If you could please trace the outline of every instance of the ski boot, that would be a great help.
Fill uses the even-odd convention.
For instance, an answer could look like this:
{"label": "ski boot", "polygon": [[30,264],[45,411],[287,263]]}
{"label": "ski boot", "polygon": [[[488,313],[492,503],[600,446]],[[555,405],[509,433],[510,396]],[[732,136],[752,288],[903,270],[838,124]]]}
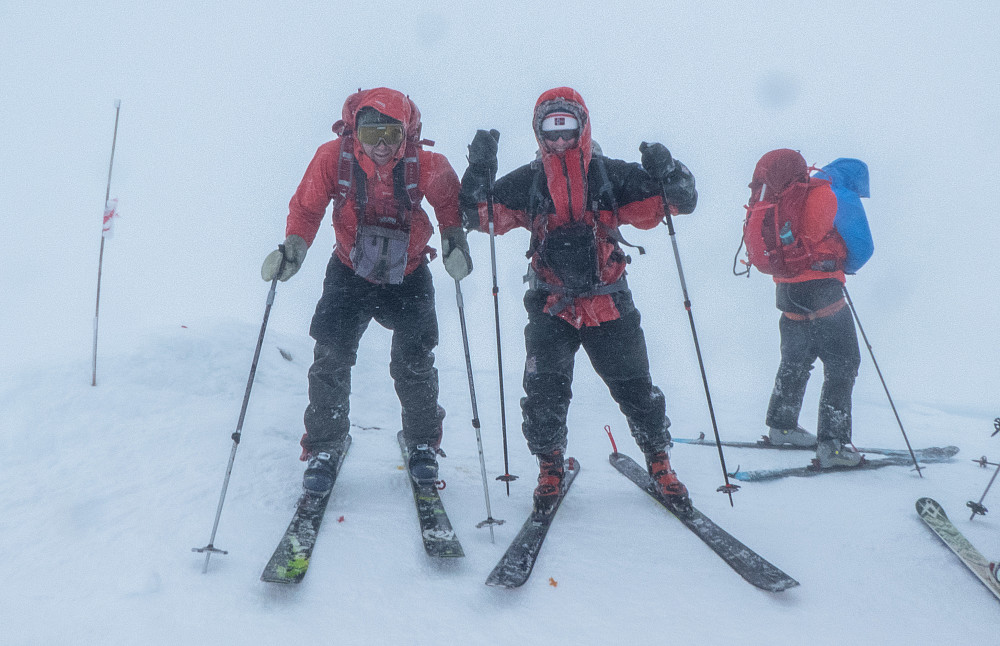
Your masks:
{"label": "ski boot", "polygon": [[417,445],[409,450],[408,469],[411,477],[416,484],[421,485],[433,485],[438,479],[438,473],[437,452],[435,448],[425,443]]}
{"label": "ski boot", "polygon": [[337,474],[338,456],[330,452],[322,451],[309,454],[307,467],[304,474],[302,486],[305,492],[317,496],[325,496],[332,490]]}
{"label": "ski boot", "polygon": [[657,452],[646,455],[647,468],[659,494],[665,499],[682,509],[688,510],[692,507],[687,488],[680,482],[670,464],[668,455],[665,449]]}
{"label": "ski boot", "polygon": [[839,467],[844,468],[857,467],[864,460],[862,455],[852,444],[844,444],[837,440],[823,440],[817,445],[816,458],[819,468],[824,469]]}
{"label": "ski boot", "polygon": [[534,491],[533,498],[533,504],[534,514],[546,515],[552,512],[559,498],[562,483],[565,475],[563,450],[558,449],[550,453],[538,454],[539,468],[538,484]]}
{"label": "ski boot", "polygon": [[769,432],[767,438],[772,445],[776,445],[789,444],[793,446],[806,447],[817,447],[817,437],[798,425],[795,429],[789,430],[774,428],[769,428]]}

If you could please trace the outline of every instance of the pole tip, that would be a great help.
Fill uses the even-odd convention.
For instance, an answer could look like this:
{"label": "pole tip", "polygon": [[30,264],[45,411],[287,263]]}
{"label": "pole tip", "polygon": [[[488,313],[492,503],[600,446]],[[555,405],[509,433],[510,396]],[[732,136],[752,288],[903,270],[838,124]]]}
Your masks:
{"label": "pole tip", "polygon": [[114,107],[118,110],[121,106],[121,100],[116,98]]}

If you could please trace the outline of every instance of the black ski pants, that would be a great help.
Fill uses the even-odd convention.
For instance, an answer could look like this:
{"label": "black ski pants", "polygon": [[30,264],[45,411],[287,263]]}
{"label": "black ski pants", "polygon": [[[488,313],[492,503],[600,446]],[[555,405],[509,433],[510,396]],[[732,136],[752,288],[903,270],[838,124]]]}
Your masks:
{"label": "black ski pants", "polygon": [[523,381],[525,395],[521,401],[523,419],[522,430],[532,454],[546,454],[566,447],[568,431],[566,426],[576,352],[582,345],[594,369],[608,387],[611,395],[628,421],[631,432],[643,453],[654,453],[665,448],[670,439],[663,392],[652,385],[645,339],[640,324],[640,314],[634,305],[629,290],[613,294],[621,318],[601,324],[578,329],[558,317],[543,312],[547,294],[538,290],[529,290],[523,298],[529,321],[524,330],[527,352]]}
{"label": "black ski pants", "polygon": [[351,371],[356,362],[361,337],[372,319],[392,332],[389,369],[402,409],[402,430],[409,446],[424,443],[438,447],[441,437],[441,424],[444,412],[437,404],[439,386],[433,351],[438,342],[438,329],[431,273],[425,263],[406,277],[400,285],[377,285],[358,276],[334,255],[328,265],[323,291],[311,323],[310,334],[315,340],[314,361],[308,372],[309,388],[309,403],[304,416],[306,435],[302,445],[308,452],[329,451],[341,445],[349,431]]}
{"label": "black ski pants", "polygon": [[817,357],[823,361],[824,379],[820,397],[817,426],[817,437],[819,441],[835,439],[848,444],[852,437],[852,392],[860,364],[860,351],[851,311],[846,305],[832,315],[812,320],[794,320],[782,315],[779,324],[781,358],[765,421],[770,428],[794,429],[797,425],[809,376]]}

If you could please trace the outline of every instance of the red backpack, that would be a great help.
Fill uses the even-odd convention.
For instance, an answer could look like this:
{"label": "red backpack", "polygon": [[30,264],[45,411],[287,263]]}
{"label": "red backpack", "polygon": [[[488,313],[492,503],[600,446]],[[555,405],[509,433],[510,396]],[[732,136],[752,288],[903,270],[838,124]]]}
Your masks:
{"label": "red backpack", "polygon": [[[810,190],[830,182],[809,177],[809,168],[801,154],[794,150],[778,149],[765,154],[758,162],[750,184],[751,194],[744,226],[742,243],[747,249],[746,271],[737,274],[748,273],[751,265],[762,273],[782,278],[791,278],[808,269],[832,271],[839,267],[843,260],[838,254],[821,251],[801,234],[804,222],[806,201]],[[837,235],[831,230],[830,235]]]}

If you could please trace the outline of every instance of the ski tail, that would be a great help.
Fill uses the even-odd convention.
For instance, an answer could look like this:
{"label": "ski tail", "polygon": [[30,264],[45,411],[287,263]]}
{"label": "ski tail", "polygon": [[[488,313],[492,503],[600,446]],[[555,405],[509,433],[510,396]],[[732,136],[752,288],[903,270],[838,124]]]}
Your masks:
{"label": "ski tail", "polygon": [[703,541],[735,571],[748,582],[758,588],[772,592],[778,592],[800,585],[797,581],[762,557],[724,530],[693,506],[689,509],[681,509],[671,501],[661,496],[647,471],[629,456],[619,453],[612,453],[608,459],[614,467],[668,510],[683,524]]}
{"label": "ski tail", "polygon": [[398,431],[397,438],[404,463],[404,470],[411,485],[424,547],[428,555],[437,558],[460,558],[465,556],[464,551],[452,526],[446,512],[435,483],[419,484],[414,481],[407,467],[409,455],[402,431]]}
{"label": "ski tail", "polygon": [[489,587],[517,588],[524,584],[530,576],[548,531],[556,514],[572,483],[580,470],[580,464],[573,457],[566,460],[565,473],[558,498],[553,505],[551,511],[543,515],[537,513],[533,510],[512,542],[485,582]]}
{"label": "ski tail", "polygon": [[[261,580],[265,582],[288,584],[297,584],[302,581],[309,566],[321,523],[332,493],[321,496],[303,492],[297,503],[295,512],[289,525],[261,575]],[[341,451],[336,473],[338,477],[343,463],[351,444],[352,439],[349,434]]]}

